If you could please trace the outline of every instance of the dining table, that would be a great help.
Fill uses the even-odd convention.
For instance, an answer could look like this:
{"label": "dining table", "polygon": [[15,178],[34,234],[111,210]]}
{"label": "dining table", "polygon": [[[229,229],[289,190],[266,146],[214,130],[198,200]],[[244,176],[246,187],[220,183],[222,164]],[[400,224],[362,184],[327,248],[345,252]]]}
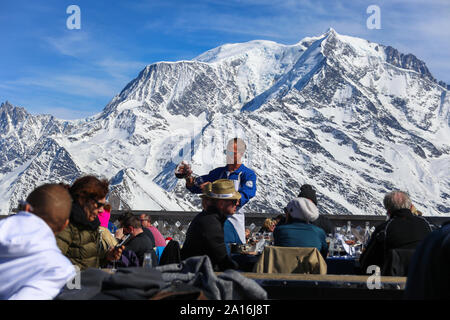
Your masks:
{"label": "dining table", "polygon": [[327,274],[342,275],[357,275],[361,274],[359,260],[356,256],[344,255],[342,256],[329,256],[325,259],[327,266]]}
{"label": "dining table", "polygon": [[[342,275],[357,275],[361,274],[361,272],[358,258],[354,256],[346,255],[340,256],[328,256],[325,260],[327,267],[327,274]],[[239,271],[244,272],[253,272],[254,266],[258,261],[262,253],[250,252],[246,252],[232,253],[231,256],[234,261],[239,265]]]}

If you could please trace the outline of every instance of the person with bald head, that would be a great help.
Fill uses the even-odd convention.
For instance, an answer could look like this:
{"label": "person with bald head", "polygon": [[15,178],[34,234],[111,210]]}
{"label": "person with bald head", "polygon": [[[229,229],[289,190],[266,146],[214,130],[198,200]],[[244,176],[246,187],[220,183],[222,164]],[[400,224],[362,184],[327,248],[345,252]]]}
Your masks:
{"label": "person with bald head", "polygon": [[53,299],[60,291],[68,281],[74,278],[76,274],[75,269],[72,264],[61,252],[56,243],[55,235],[62,231],[68,224],[72,201],[67,189],[60,185],[54,184],[45,184],[32,191],[22,205],[21,211],[0,221],[0,299],[29,300]]}
{"label": "person with bald head", "polygon": [[360,258],[360,264],[362,272],[365,273],[368,267],[372,265],[379,266],[382,270],[385,263],[385,259],[389,250],[396,249],[415,249],[418,244],[432,231],[430,224],[423,217],[415,215],[411,212],[412,202],[408,194],[405,192],[397,190],[386,194],[383,201],[384,207],[386,210],[388,220],[380,225],[377,226]]}

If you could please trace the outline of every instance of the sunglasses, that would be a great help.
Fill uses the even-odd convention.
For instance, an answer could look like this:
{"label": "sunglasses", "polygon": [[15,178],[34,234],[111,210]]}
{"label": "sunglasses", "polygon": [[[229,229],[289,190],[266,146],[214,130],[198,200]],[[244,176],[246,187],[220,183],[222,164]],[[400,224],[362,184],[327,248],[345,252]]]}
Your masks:
{"label": "sunglasses", "polygon": [[237,152],[226,150],[224,150],[224,153],[227,155],[231,155],[229,156],[236,154],[234,153],[239,153]]}
{"label": "sunglasses", "polygon": [[95,204],[96,204],[97,208],[101,208],[105,206],[107,204],[105,203],[104,203],[94,200]]}
{"label": "sunglasses", "polygon": [[234,206],[236,206],[238,204],[238,200],[224,200],[226,201]]}

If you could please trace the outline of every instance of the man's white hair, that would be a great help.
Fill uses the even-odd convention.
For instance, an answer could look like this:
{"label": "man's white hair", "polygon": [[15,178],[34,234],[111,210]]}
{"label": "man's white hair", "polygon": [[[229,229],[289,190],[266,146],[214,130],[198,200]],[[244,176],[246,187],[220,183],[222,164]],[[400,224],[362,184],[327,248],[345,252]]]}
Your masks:
{"label": "man's white hair", "polygon": [[385,195],[383,202],[385,209],[389,212],[393,212],[397,210],[404,209],[410,209],[412,204],[412,202],[409,196],[406,192],[400,191],[396,190],[398,191],[393,191]]}

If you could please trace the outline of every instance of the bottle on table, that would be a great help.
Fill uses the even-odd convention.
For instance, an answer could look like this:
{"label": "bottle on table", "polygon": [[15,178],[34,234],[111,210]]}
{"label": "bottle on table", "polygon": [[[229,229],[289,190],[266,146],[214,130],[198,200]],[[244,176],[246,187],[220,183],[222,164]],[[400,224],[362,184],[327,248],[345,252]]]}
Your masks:
{"label": "bottle on table", "polygon": [[152,264],[152,256],[150,252],[148,252],[144,254],[143,264],[142,267],[145,268],[149,269],[153,267]]}

